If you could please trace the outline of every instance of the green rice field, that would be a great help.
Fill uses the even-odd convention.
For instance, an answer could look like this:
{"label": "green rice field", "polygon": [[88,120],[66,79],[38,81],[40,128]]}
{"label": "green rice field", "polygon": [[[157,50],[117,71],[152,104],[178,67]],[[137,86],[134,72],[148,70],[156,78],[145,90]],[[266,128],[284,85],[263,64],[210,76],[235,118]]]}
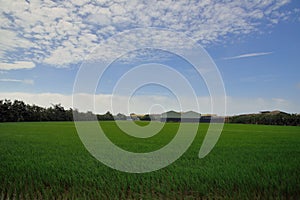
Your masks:
{"label": "green rice field", "polygon": [[[92,157],[82,144],[77,133],[73,122],[28,122],[24,123],[0,123],[0,199],[300,199],[300,127],[251,125],[226,124],[217,145],[206,158],[198,159],[198,153],[209,124],[200,124],[198,133],[192,145],[177,161],[165,168],[152,172],[140,174],[134,174],[117,171],[108,167]],[[124,149],[135,152],[149,152],[160,148],[167,144],[173,137],[178,127],[178,123],[167,123],[160,133],[148,139],[139,139],[126,135],[116,126],[115,122],[101,122],[102,127],[113,142]],[[144,125],[141,121],[140,125]]]}

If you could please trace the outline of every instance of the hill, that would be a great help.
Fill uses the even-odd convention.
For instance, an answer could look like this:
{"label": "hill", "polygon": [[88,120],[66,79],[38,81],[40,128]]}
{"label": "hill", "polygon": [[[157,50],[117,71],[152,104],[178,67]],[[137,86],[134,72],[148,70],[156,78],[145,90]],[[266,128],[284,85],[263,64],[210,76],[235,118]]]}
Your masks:
{"label": "hill", "polygon": [[274,111],[261,111],[260,113],[250,114],[245,114],[228,117],[227,122],[232,123],[253,124],[277,125],[282,125],[299,126],[300,124],[300,115],[298,114],[290,114],[282,111],[276,110]]}

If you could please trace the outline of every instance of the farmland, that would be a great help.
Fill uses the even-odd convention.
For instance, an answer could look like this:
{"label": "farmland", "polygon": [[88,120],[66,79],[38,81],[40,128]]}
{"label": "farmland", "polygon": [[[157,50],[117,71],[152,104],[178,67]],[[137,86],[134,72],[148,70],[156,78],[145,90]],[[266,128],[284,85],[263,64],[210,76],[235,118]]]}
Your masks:
{"label": "farmland", "polygon": [[[133,174],[121,172],[110,168],[93,158],[84,147],[77,134],[73,122],[25,122],[23,123],[0,123],[0,199],[54,199],[148,199],[207,198],[264,199],[268,198],[295,199],[300,199],[300,127],[254,125],[226,124],[218,143],[209,155],[202,159],[198,159],[198,153],[209,124],[200,124],[198,133],[192,145],[182,157],[167,167],[153,172],[141,174]],[[173,137],[178,127],[178,123],[167,123],[160,133],[148,139],[137,139],[124,134],[117,127],[115,122],[101,122],[101,126],[106,130],[107,136],[116,144],[124,149],[135,152],[149,152],[160,148],[167,144]]]}

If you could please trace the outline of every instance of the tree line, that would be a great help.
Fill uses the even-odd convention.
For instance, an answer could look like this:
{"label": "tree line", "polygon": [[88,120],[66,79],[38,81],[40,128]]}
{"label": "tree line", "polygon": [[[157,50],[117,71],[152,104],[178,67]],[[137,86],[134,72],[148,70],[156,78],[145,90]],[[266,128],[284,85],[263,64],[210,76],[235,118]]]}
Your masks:
{"label": "tree line", "polygon": [[[115,116],[112,115],[109,111],[104,114],[95,114],[90,111],[86,112],[79,112],[78,110],[68,109],[67,110],[60,104],[53,104],[51,107],[45,108],[35,105],[26,104],[22,101],[18,100],[11,101],[11,100],[6,99],[4,100],[0,100],[0,122],[14,122],[37,121],[68,121],[79,120],[83,121],[90,120],[109,121],[116,120],[125,120],[127,119],[126,115],[120,113]],[[258,124],[273,125],[279,125],[300,126],[300,114],[290,114],[282,112],[277,111],[275,112],[264,113],[256,114],[251,114],[232,116],[226,118],[226,123]],[[138,118],[141,120],[150,121],[151,119],[149,114]]]}
{"label": "tree line", "polygon": [[229,117],[227,120],[228,123],[234,123],[251,124],[255,124],[274,125],[279,125],[296,126],[300,126],[300,115],[298,114],[292,114],[281,112],[270,112],[270,113],[250,114],[244,115],[240,115]]}
{"label": "tree line", "polygon": [[[95,119],[100,120],[114,120],[114,116],[109,112],[102,115],[98,114],[96,115],[89,111],[87,112],[79,112],[78,110],[68,109],[67,110],[60,104],[54,104],[48,108],[44,108],[36,105],[32,105],[26,104],[22,101],[18,100],[13,101],[6,99],[4,100],[0,100],[0,122],[14,122],[37,121],[73,121],[75,115],[77,120],[91,120]],[[118,114],[119,117],[124,115]]]}

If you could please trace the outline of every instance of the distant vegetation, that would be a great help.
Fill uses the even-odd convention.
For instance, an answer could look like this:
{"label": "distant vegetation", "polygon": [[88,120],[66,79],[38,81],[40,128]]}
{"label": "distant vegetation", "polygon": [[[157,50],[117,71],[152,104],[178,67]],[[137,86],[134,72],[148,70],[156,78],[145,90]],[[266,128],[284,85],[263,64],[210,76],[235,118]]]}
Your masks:
{"label": "distant vegetation", "polygon": [[[0,122],[19,122],[28,121],[26,122],[35,121],[74,121],[73,114],[76,116],[76,120],[83,120],[81,121],[96,119],[100,121],[127,120],[126,115],[120,113],[115,116],[112,115],[109,111],[104,114],[95,114],[90,111],[84,113],[77,110],[69,109],[66,110],[61,104],[55,104],[48,108],[44,108],[36,105],[31,105],[27,104],[22,101],[18,100],[13,101],[5,99],[6,100],[0,100]],[[290,114],[278,111],[274,111],[272,112],[263,112],[259,114],[249,114],[227,117],[225,122],[229,123],[258,124],[273,125],[279,125],[300,126],[300,114]],[[138,116],[138,119],[144,121],[150,121],[151,119],[150,115],[147,114],[142,116]]]}
{"label": "distant vegetation", "polygon": [[0,100],[0,121],[3,122],[11,122],[34,121],[69,121],[73,120],[73,116],[72,111],[71,109],[67,110],[64,109],[60,104],[54,105],[51,107],[47,108],[43,108],[36,105],[32,105],[26,104],[22,101],[16,100],[13,102],[10,100],[4,99],[6,100]]}
{"label": "distant vegetation", "polygon": [[233,116],[228,118],[227,122],[232,123],[252,124],[256,124],[273,125],[280,125],[299,126],[300,124],[300,115],[298,114],[289,114],[284,112],[278,111],[274,111],[272,112],[262,112],[258,114],[249,114]]}
{"label": "distant vegetation", "polygon": [[[6,100],[0,100],[0,122],[21,122],[28,121],[26,122],[35,121],[73,121],[73,114],[77,116],[76,120],[77,119],[82,120],[88,120],[97,118],[99,120],[103,121],[114,120],[113,115],[109,112],[102,115],[96,115],[89,111],[85,113],[81,112],[77,110],[70,109],[66,110],[61,104],[55,104],[48,108],[44,108],[36,105],[32,105],[26,104],[22,101],[17,100],[13,101],[5,99]],[[119,116],[121,115],[116,115]]]}

